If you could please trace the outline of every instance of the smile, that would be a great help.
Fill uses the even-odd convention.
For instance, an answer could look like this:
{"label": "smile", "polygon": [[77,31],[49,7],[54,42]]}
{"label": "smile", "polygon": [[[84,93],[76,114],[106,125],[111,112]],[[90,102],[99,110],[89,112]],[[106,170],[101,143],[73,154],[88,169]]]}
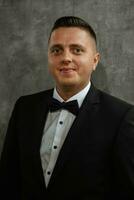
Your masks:
{"label": "smile", "polygon": [[59,70],[61,71],[59,72],[66,73],[70,73],[76,71],[74,68],[63,68]]}

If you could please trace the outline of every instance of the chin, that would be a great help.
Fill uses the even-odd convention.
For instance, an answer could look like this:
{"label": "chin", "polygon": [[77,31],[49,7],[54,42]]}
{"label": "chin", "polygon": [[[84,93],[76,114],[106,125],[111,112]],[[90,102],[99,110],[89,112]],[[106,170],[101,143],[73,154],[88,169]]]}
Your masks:
{"label": "chin", "polygon": [[76,81],[67,80],[69,81],[64,81],[60,82],[60,85],[67,86],[76,86],[77,85]]}

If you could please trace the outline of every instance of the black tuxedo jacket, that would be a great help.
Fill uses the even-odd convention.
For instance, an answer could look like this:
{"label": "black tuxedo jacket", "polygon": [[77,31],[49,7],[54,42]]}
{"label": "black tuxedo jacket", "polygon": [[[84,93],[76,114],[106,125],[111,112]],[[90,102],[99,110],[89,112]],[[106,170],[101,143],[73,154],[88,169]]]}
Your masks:
{"label": "black tuxedo jacket", "polygon": [[43,130],[49,109],[48,105],[53,92],[53,89],[35,94],[22,97],[17,101],[10,120],[3,150],[0,165],[0,195],[5,200],[9,199],[20,200],[50,200],[54,199],[63,200],[84,200],[117,199],[117,197],[125,200],[134,199],[134,107],[103,92],[98,90],[91,86],[90,90],[87,95],[83,103],[79,113],[70,129],[66,139],[61,150],[48,187],[45,186],[40,156],[40,148]]}

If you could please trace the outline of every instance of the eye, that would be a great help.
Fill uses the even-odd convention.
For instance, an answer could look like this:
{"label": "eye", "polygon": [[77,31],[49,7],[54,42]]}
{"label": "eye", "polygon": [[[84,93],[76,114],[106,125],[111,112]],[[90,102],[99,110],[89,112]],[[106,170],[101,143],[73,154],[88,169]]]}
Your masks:
{"label": "eye", "polygon": [[74,47],[76,48],[72,48],[74,49],[72,50],[74,54],[79,55],[81,55],[83,51],[83,49],[79,47]]}
{"label": "eye", "polygon": [[54,47],[50,49],[50,53],[56,55],[58,55],[62,53],[62,49],[58,47]]}

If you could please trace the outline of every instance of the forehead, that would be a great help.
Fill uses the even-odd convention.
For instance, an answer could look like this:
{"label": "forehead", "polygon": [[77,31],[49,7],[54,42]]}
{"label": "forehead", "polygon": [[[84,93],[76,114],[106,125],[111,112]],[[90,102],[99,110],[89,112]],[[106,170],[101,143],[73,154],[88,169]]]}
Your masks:
{"label": "forehead", "polygon": [[94,40],[91,36],[89,32],[88,32],[84,29],[77,27],[61,27],[56,29],[52,32],[52,33],[50,37],[49,43],[50,45],[54,43],[77,43],[90,42]]}

